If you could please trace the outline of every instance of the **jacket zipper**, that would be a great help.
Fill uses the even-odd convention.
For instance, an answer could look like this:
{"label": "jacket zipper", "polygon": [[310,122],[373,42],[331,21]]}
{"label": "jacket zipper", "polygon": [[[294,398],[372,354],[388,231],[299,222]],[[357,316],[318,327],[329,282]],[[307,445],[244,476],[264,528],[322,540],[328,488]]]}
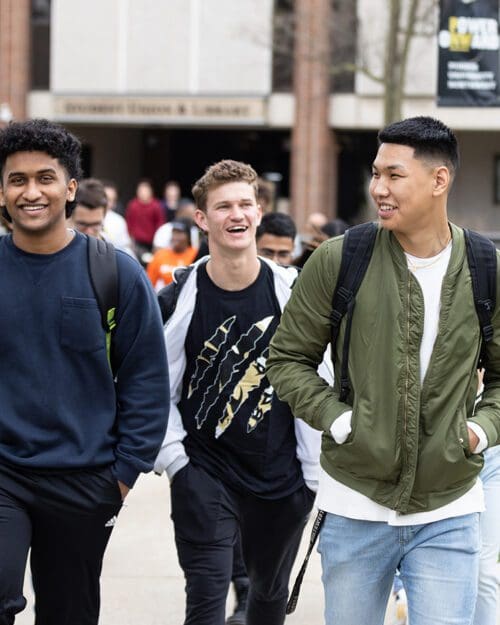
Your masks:
{"label": "jacket zipper", "polygon": [[[408,413],[408,400],[409,378],[410,360],[409,356],[410,334],[410,313],[411,291],[411,274],[408,269],[407,298],[407,330],[406,369],[405,392],[403,427],[403,436],[402,455],[403,453],[402,470],[407,464],[407,456],[406,445],[407,435]],[[396,505],[396,512],[400,506],[403,496],[402,492]]]}

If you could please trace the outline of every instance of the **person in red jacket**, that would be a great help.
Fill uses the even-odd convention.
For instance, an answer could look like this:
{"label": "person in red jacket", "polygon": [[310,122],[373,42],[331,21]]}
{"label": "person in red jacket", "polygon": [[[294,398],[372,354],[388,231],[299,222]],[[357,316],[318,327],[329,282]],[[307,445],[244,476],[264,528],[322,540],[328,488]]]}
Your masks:
{"label": "person in red jacket", "polygon": [[136,195],[127,205],[125,216],[129,232],[134,241],[138,258],[142,258],[142,254],[151,252],[154,235],[156,231],[165,221],[164,214],[161,204],[154,196],[153,189],[150,181],[146,180],[142,180],[137,184]]}

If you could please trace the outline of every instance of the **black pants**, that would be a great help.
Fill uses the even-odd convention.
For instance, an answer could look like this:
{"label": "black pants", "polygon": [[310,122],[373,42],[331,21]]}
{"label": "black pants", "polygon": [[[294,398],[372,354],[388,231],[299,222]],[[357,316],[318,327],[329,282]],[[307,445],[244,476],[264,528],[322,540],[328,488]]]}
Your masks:
{"label": "black pants", "polygon": [[114,522],[122,504],[119,487],[109,468],[78,471],[65,473],[29,471],[0,465],[0,625],[13,625],[16,614],[24,609],[26,601],[22,593],[28,551],[31,547],[30,563],[35,594],[35,625],[97,625],[100,605],[99,581],[103,556]]}
{"label": "black pants", "polygon": [[225,621],[225,604],[232,573],[233,546],[240,530],[244,560],[250,582],[247,612],[247,625],[282,625],[284,621],[290,572],[299,546],[302,533],[314,500],[314,494],[304,486],[287,497],[275,500],[266,500],[250,495],[239,495],[225,487],[223,483],[192,463],[188,463],[174,478],[171,489],[172,510],[179,561],[186,579],[186,614],[185,625],[223,625]]}
{"label": "black pants", "polygon": [[238,531],[235,541],[233,549],[233,558],[232,573],[231,577],[232,581],[243,578],[248,578],[246,568],[244,563],[241,542],[241,537]]}

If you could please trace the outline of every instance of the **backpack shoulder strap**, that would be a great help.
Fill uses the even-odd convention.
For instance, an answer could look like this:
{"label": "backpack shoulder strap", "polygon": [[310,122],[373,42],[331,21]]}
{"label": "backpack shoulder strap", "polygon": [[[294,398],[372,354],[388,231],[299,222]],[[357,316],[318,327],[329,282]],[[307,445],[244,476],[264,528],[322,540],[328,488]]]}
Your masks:
{"label": "backpack shoulder strap", "polygon": [[335,348],[342,319],[348,313],[348,324],[346,330],[343,351],[340,386],[340,400],[344,402],[350,391],[347,372],[348,368],[348,356],[352,315],[356,295],[362,282],[370,261],[378,229],[377,223],[370,222],[352,227],[347,230],[344,236],[341,262],[337,281],[332,300],[332,310],[330,315],[331,327],[331,340],[332,358],[335,363]]}
{"label": "backpack shoulder strap", "polygon": [[[493,339],[493,328],[491,320],[496,304],[497,255],[495,245],[487,238],[473,231],[464,228],[465,241],[475,306],[481,329],[483,344]],[[481,352],[481,361],[483,355]]]}
{"label": "backpack shoulder strap", "polygon": [[102,326],[106,334],[106,345],[108,360],[111,367],[111,334],[116,326],[116,312],[118,301],[118,275],[116,259],[116,252],[114,246],[108,242],[91,236],[87,236],[88,246],[88,261],[90,277],[91,281],[98,304],[100,312]]}
{"label": "backpack shoulder strap", "polygon": [[354,298],[365,275],[371,256],[378,228],[375,223],[369,222],[348,229],[344,235],[341,263],[336,285],[332,301],[331,321],[337,332],[341,321],[346,312],[349,302]]}
{"label": "backpack shoulder strap", "polygon": [[181,267],[175,270],[174,281],[162,288],[158,293],[158,300],[161,312],[162,320],[164,325],[169,320],[175,310],[178,298],[183,287],[186,281],[194,267],[194,264],[187,267]]}

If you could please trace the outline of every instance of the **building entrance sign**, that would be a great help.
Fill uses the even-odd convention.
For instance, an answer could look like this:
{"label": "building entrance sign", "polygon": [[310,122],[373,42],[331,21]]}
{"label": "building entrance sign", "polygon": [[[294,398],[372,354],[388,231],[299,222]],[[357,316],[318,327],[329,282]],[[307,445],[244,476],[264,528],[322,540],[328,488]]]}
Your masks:
{"label": "building entrance sign", "polygon": [[263,125],[267,119],[267,100],[262,97],[247,98],[237,97],[166,97],[68,96],[54,95],[54,108],[56,119],[63,122],[82,121],[111,123],[109,122],[152,124],[166,123],[187,125],[191,124],[257,125]]}

